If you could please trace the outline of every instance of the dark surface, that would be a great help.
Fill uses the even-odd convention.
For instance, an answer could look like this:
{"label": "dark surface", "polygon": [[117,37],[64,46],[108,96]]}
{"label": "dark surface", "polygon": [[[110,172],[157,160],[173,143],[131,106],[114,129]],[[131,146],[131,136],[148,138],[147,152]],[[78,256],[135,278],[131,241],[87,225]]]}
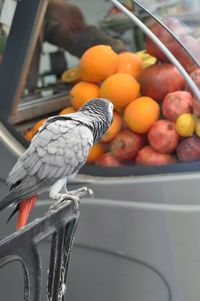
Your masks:
{"label": "dark surface", "polygon": [[48,288],[47,292],[48,296],[48,300],[56,301],[59,300],[64,300],[64,296],[63,285],[65,285],[66,281],[68,266],[70,258],[72,243],[76,226],[79,218],[79,210],[75,209],[72,203],[65,202],[60,207],[53,211],[49,211],[44,217],[37,219],[21,230],[7,237],[0,242],[0,268],[14,261],[18,261],[22,264],[24,276],[24,301],[37,301],[41,300],[41,291],[42,265],[37,245],[51,235],[52,235],[51,246],[51,251],[48,275]]}
{"label": "dark surface", "polygon": [[132,163],[133,164],[128,166],[114,167],[107,167],[91,165],[85,165],[80,171],[81,174],[92,175],[90,176],[112,177],[118,177],[137,176],[152,175],[172,173],[179,173],[192,172],[199,171],[200,169],[200,161],[194,161],[192,162],[187,162],[167,165],[157,166],[153,166],[135,165]]}
{"label": "dark surface", "polygon": [[25,1],[19,1],[17,5],[14,17],[11,28],[6,45],[2,62],[0,68],[0,116],[8,117],[14,105],[19,99],[22,93],[23,85],[26,75],[28,71],[28,67],[30,63],[31,58],[30,54],[30,50],[33,51],[36,43],[38,30],[37,32],[35,22],[39,20],[40,15],[46,12],[41,8],[48,1],[40,0],[27,0]]}

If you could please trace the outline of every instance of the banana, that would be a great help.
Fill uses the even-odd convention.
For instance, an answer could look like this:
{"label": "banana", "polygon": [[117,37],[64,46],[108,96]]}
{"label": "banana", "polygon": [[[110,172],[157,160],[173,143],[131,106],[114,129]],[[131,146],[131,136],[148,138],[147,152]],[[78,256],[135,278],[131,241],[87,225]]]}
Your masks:
{"label": "banana", "polygon": [[147,50],[142,50],[135,53],[140,57],[144,64],[144,66],[145,68],[151,65],[155,64],[157,59],[154,57],[150,55],[145,51]]}

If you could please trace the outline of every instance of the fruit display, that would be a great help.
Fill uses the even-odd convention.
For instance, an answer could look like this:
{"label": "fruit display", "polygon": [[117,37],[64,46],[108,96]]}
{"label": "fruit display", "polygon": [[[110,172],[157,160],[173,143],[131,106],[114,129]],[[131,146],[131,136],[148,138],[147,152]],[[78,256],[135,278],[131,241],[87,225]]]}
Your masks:
{"label": "fruit display", "polygon": [[[187,161],[200,160],[200,104],[188,87],[184,79],[176,67],[169,63],[153,45],[147,40],[147,49],[149,53],[145,50],[134,53],[129,51],[118,54],[108,45],[97,45],[90,48],[81,57],[79,66],[75,68],[74,82],[69,94],[71,106],[63,109],[59,114],[69,114],[75,112],[86,102],[92,98],[102,97],[111,100],[114,106],[113,122],[102,140],[92,147],[87,160],[87,164],[109,167],[116,167],[140,165],[154,166],[172,164],[176,164]],[[192,71],[191,76],[199,87],[200,85],[200,68]],[[172,43],[167,34],[162,38],[168,43]],[[69,74],[65,72],[63,78],[67,83]],[[33,136],[33,128],[31,134],[27,132],[25,137]],[[158,35],[163,33],[156,28]],[[183,28],[183,35],[187,34]]]}

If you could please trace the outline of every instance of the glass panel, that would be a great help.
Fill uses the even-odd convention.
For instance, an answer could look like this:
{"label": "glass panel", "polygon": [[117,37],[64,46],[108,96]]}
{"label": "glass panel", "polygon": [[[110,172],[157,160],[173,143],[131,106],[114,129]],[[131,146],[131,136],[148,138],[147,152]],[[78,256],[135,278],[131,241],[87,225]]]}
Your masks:
{"label": "glass panel", "polygon": [[[169,0],[171,1],[163,0],[162,1],[154,0],[148,1],[144,0],[140,0],[135,2],[141,5],[150,12],[156,17],[164,23],[170,31],[174,33],[178,39],[182,42],[185,47],[195,59],[197,63],[200,62],[200,26],[199,18],[200,8],[200,0],[194,0],[190,1],[186,0]],[[172,46],[168,48],[174,53],[176,53]],[[160,37],[158,34],[158,37],[165,40],[165,37]],[[182,55],[179,53],[179,57]],[[192,69],[188,71],[193,71]],[[166,44],[169,46],[169,43]]]}
{"label": "glass panel", "polygon": [[[69,92],[74,84],[79,80],[76,73],[80,58],[86,49],[97,44],[105,44],[109,45],[118,53],[125,50],[136,51],[144,48],[144,35],[125,15],[118,10],[116,12],[112,4],[108,1],[84,1],[77,0],[67,3],[64,1],[50,1],[47,10],[36,45],[22,96],[16,114],[12,115],[10,119],[23,134],[27,133],[26,138],[30,139],[33,136],[29,132],[38,121],[45,119],[49,116],[57,114],[63,109],[71,105],[69,97]],[[62,78],[63,73],[69,70],[73,72]],[[129,1],[130,9],[132,9],[132,5]]]}

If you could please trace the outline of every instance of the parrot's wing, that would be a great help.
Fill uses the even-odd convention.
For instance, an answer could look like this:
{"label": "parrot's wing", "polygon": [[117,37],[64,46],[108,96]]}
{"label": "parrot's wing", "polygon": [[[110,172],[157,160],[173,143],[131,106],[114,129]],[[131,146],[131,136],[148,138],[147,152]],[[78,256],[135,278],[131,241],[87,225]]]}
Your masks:
{"label": "parrot's wing", "polygon": [[35,176],[40,180],[51,178],[60,178],[64,176],[69,176],[77,172],[84,163],[93,144],[93,135],[89,128],[78,123],[78,122],[71,120],[67,121],[58,120],[52,123],[51,123],[34,137],[28,149],[21,156],[11,171],[7,179],[7,182],[10,188],[26,177]]}
{"label": "parrot's wing", "polygon": [[[32,174],[36,174],[39,180],[45,179],[49,178],[49,179],[53,178],[58,179],[62,177],[69,176],[77,172],[85,162],[91,147],[92,147],[94,139],[91,130],[87,127],[75,121],[67,121],[58,120],[52,123],[51,123],[38,135],[36,151],[38,158],[39,156],[40,167],[32,168],[29,172]],[[51,138],[50,143],[46,143],[45,139],[49,140],[48,137],[50,134]]]}
{"label": "parrot's wing", "polygon": [[43,190],[50,185],[52,185],[57,179],[70,176],[77,173],[84,163],[93,144],[93,134],[89,128],[73,120],[66,121],[62,120],[56,120],[48,125],[34,137],[29,147],[20,157],[8,176],[7,181],[10,188],[10,193],[8,194],[7,201],[2,200],[0,203],[0,210],[4,207],[15,201],[15,197],[19,201]]}

